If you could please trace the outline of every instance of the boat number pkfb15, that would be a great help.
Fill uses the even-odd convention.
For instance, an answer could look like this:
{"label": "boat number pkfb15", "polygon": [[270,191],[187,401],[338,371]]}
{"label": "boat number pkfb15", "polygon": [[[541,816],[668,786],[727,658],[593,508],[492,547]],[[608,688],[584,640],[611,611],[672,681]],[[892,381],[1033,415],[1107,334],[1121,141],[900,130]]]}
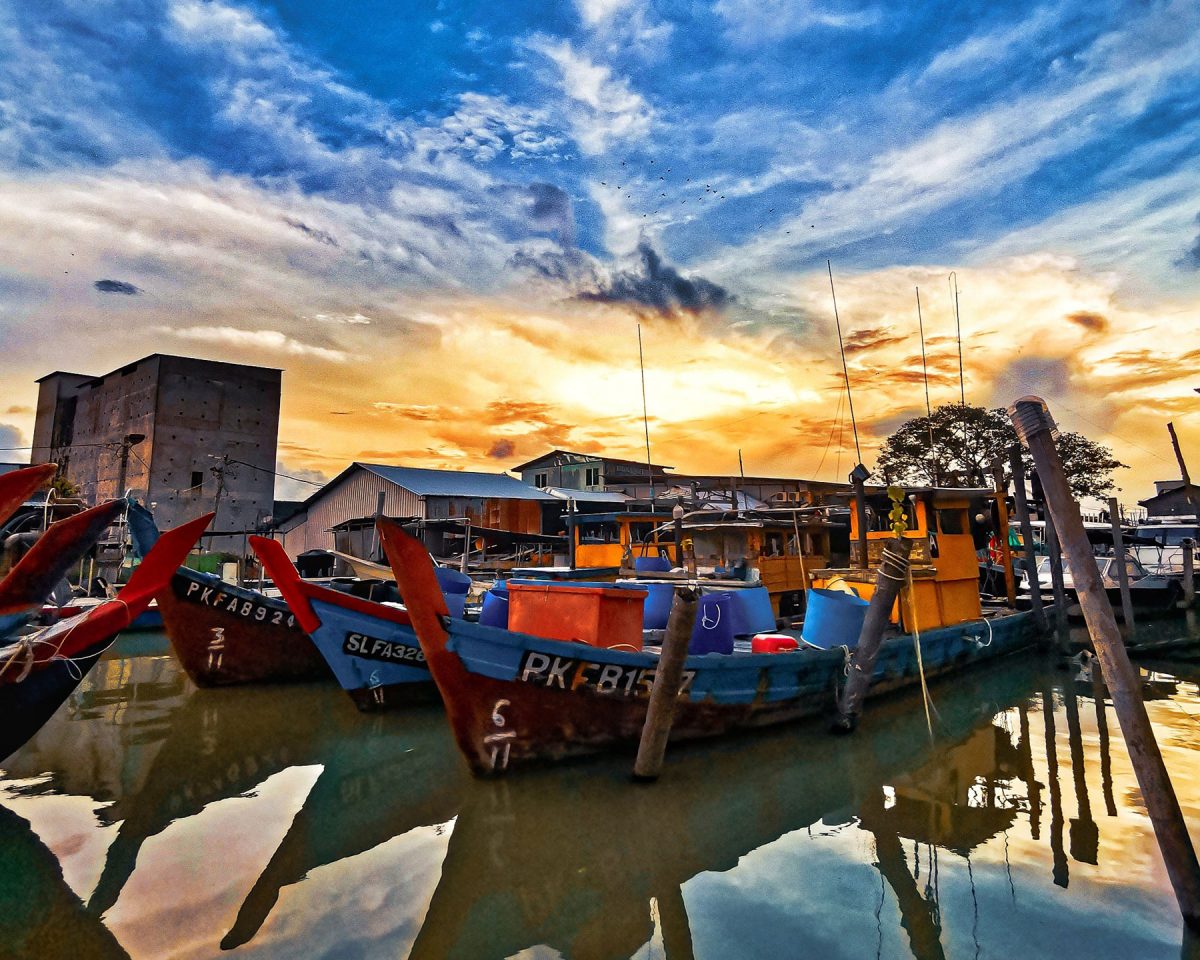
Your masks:
{"label": "boat number pkfb15", "polygon": [[407,663],[415,666],[426,667],[424,654],[420,647],[377,638],[353,632],[348,632],[343,642],[343,652],[360,658],[391,663]]}
{"label": "boat number pkfb15", "polygon": [[254,600],[228,593],[217,587],[207,587],[198,582],[181,577],[175,577],[172,582],[174,592],[183,600],[204,605],[250,621],[284,626],[295,629],[295,617],[287,610],[274,609]]}
{"label": "boat number pkfb15", "polygon": [[[575,691],[582,688],[603,694],[643,698],[649,697],[656,671],[653,667],[645,668],[562,657],[531,650],[524,653],[517,675],[521,681],[544,687]],[[680,698],[688,695],[695,675],[695,671],[685,670],[680,689]]]}

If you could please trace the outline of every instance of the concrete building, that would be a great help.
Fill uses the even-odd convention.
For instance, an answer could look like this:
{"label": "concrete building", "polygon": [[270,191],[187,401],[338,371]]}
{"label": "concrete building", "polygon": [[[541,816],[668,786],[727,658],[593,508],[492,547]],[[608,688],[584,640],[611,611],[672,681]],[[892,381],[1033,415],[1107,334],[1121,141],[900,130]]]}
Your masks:
{"label": "concrete building", "polygon": [[218,515],[209,530],[240,533],[236,538],[206,538],[205,545],[215,549],[241,549],[241,530],[254,530],[272,512],[281,382],[281,370],[156,354],[99,377],[57,371],[40,379],[33,443],[33,462],[56,461],[90,504],[117,497],[129,490],[152,506],[161,527],[171,527],[216,507]]}
{"label": "concrete building", "polygon": [[337,549],[334,528],[348,529],[351,521],[365,521],[357,527],[368,528],[383,494],[382,513],[393,518],[437,519],[468,518],[477,526],[523,533],[542,533],[542,504],[558,502],[553,497],[505,474],[411,468],[355,462],[305,501],[301,509],[276,529],[288,555],[294,558],[307,551]]}

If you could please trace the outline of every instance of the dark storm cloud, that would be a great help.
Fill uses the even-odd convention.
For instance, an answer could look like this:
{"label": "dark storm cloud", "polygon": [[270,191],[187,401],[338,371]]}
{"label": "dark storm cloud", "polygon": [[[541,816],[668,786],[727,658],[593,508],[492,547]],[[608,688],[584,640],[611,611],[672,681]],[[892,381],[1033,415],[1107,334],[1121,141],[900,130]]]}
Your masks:
{"label": "dark storm cloud", "polygon": [[1100,333],[1105,331],[1108,326],[1108,321],[1102,314],[1086,311],[1079,311],[1067,315],[1067,319],[1083,328],[1089,332]]}
{"label": "dark storm cloud", "polygon": [[289,217],[285,217],[285,222],[290,226],[296,229],[317,242],[326,245],[337,248],[339,245],[337,241],[331,234],[326,231],[311,227],[303,221]]}
{"label": "dark storm cloud", "polygon": [[645,240],[639,244],[640,270],[616,272],[610,280],[595,291],[586,291],[578,294],[579,299],[604,303],[627,304],[664,314],[671,314],[679,311],[694,312],[723,309],[735,302],[735,297],[724,288],[702,277],[686,277],[673,267],[664,263],[662,257]]}
{"label": "dark storm cloud", "polygon": [[512,457],[515,450],[515,445],[512,440],[495,440],[487,452],[487,457],[495,459],[506,459]]}
{"label": "dark storm cloud", "polygon": [[131,283],[124,281],[109,279],[101,279],[94,282],[93,286],[97,290],[104,293],[110,293],[128,295],[136,295],[142,293],[141,289]]}

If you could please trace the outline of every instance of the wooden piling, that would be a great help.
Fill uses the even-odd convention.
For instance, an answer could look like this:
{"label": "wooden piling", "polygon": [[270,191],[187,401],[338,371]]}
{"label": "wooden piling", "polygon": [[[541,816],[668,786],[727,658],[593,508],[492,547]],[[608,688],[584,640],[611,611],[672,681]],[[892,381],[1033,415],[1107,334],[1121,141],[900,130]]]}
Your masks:
{"label": "wooden piling", "polygon": [[1009,520],[1007,508],[1007,493],[1002,466],[998,461],[992,464],[992,472],[999,525],[998,537],[1000,544],[1008,605],[1014,609],[1016,608],[1016,590],[1011,548],[1009,541]]}
{"label": "wooden piling", "polygon": [[1128,570],[1121,526],[1120,508],[1116,498],[1109,498],[1109,510],[1115,562],[1120,590],[1123,619],[1126,635],[1130,634],[1135,628],[1134,614],[1129,584]]}
{"label": "wooden piling", "polygon": [[1194,558],[1195,540],[1186,537],[1181,544],[1182,556],[1182,591],[1181,606],[1190,610],[1195,604],[1194,565]]}
{"label": "wooden piling", "polygon": [[636,780],[653,781],[660,775],[683,675],[683,670],[697,613],[700,590],[692,588],[678,587],[675,591],[661,652],[655,674],[633,774]]}
{"label": "wooden piling", "polygon": [[910,553],[914,542],[911,538],[901,537],[887,541],[877,572],[874,592],[870,600],[856,648],[850,663],[846,685],[838,705],[838,715],[832,727],[834,732],[849,733],[856,728],[861,711],[861,706],[869,688],[884,631],[889,624],[891,611],[906,580]]}
{"label": "wooden piling", "polygon": [[1127,655],[1089,545],[1077,503],[1073,499],[1053,437],[1055,427],[1045,403],[1039,398],[1026,396],[1008,410],[1018,434],[1033,455],[1051,513],[1071,565],[1075,587],[1126,744],[1144,802],[1153,825],[1163,859],[1183,917],[1190,926],[1200,927],[1200,866],[1142,700],[1138,675]]}
{"label": "wooden piling", "polygon": [[1010,452],[1010,466],[1012,471],[1016,512],[1024,545],[1025,565],[1030,587],[1031,604],[1039,630],[1044,634],[1047,628],[1047,619],[1043,607],[1040,584],[1037,568],[1038,564],[1025,488],[1025,473],[1020,447],[1015,447]]}
{"label": "wooden piling", "polygon": [[1067,602],[1060,544],[1054,522],[1047,511],[1046,522],[1046,539],[1054,600],[1056,633],[1059,652],[1069,653],[1069,631]]}

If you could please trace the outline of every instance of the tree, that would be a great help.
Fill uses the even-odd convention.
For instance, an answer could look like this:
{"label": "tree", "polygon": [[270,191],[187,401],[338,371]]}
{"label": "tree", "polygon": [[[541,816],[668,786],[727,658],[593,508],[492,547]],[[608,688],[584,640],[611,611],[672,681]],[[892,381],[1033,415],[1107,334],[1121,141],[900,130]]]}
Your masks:
{"label": "tree", "polygon": [[[1009,477],[1009,450],[1019,442],[1006,411],[1001,408],[989,409],[969,405],[949,404],[935,409],[930,417],[918,417],[903,423],[883,444],[876,465],[876,473],[883,482],[913,485],[955,486],[991,486],[991,465],[998,460]],[[1062,433],[1058,439],[1058,447],[1071,488],[1076,496],[1106,497],[1113,488],[1112,471],[1127,466],[1114,458],[1110,449],[1076,433]],[[1032,470],[1032,460],[1024,449],[1022,453],[1027,472]]]}

